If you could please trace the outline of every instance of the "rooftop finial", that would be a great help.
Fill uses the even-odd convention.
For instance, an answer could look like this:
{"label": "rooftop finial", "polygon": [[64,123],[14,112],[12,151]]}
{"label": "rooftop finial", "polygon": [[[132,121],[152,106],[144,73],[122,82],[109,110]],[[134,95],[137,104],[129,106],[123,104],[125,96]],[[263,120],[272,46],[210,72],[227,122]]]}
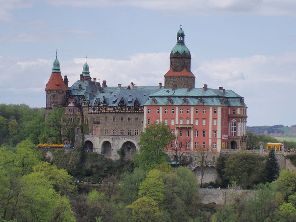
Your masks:
{"label": "rooftop finial", "polygon": [[180,29],[182,29],[182,25],[180,23]]}
{"label": "rooftop finial", "polygon": [[86,55],[85,59],[85,63],[87,63],[87,59],[88,57]]}
{"label": "rooftop finial", "polygon": [[56,51],[56,57],[53,64],[52,71],[55,72],[60,72],[60,64],[57,57],[57,48]]}

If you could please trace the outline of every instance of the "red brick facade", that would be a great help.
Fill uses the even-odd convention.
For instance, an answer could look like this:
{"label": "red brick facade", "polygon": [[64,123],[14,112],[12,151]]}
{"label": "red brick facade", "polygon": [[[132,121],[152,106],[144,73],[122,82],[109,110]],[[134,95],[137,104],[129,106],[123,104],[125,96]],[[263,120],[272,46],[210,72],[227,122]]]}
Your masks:
{"label": "red brick facade", "polygon": [[[144,118],[146,119],[144,127],[148,127],[150,124],[159,123],[163,123],[169,127],[176,137],[176,141],[168,146],[168,150],[172,150],[177,145],[182,152],[190,152],[202,148],[211,149],[218,152],[222,149],[232,148],[235,149],[245,149],[245,138],[246,116],[246,107],[229,107],[215,106],[193,105],[195,106],[181,105],[177,106],[171,105],[147,105],[144,110]],[[235,126],[230,124],[235,121],[236,126]]]}

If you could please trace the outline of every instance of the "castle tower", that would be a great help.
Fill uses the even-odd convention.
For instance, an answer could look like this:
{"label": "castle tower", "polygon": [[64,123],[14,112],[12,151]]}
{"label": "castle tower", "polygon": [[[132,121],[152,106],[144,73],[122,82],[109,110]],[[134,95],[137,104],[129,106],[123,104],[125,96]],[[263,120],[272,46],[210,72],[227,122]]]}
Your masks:
{"label": "castle tower", "polygon": [[57,53],[56,52],[56,57],[54,61],[52,69],[52,73],[46,85],[45,92],[46,90],[46,109],[50,109],[56,106],[64,106],[66,102],[66,93],[68,89],[67,85],[64,83],[68,81],[68,78],[64,81],[61,75],[60,66],[60,64],[57,57]]}
{"label": "castle tower", "polygon": [[185,34],[182,28],[180,25],[180,29],[177,33],[177,42],[170,54],[170,70],[164,75],[165,79],[165,88],[188,88],[190,89],[195,87],[195,77],[193,73],[191,71],[191,55],[189,49],[186,47],[185,42]]}
{"label": "castle tower", "polygon": [[84,63],[83,68],[81,76],[82,80],[91,80],[91,78],[89,70],[89,66],[86,61],[85,64]]}

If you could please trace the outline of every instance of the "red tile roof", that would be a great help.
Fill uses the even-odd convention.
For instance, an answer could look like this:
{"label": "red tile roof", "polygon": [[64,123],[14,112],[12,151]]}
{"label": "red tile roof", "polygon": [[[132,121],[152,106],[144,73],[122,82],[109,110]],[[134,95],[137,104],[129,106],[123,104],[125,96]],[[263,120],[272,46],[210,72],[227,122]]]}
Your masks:
{"label": "red tile roof", "polygon": [[174,70],[170,69],[165,75],[165,77],[176,77],[180,76],[187,77],[194,77],[194,75],[191,71],[187,71],[187,69],[183,69],[183,70],[179,72],[175,72]]}
{"label": "red tile roof", "polygon": [[61,73],[57,72],[53,72],[50,77],[49,81],[47,82],[45,90],[47,91],[48,90],[67,90],[67,86],[65,84],[61,75]]}

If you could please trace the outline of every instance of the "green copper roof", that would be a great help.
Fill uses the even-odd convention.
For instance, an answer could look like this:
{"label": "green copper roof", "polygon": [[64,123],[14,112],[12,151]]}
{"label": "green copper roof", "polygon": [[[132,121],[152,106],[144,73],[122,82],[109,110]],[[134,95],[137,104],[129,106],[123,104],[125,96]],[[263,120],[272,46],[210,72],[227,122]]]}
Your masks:
{"label": "green copper roof", "polygon": [[56,53],[56,57],[53,64],[52,71],[53,72],[60,72],[60,64],[58,59],[57,58],[57,51]]}
{"label": "green copper roof", "polygon": [[227,90],[211,89],[204,90],[203,88],[196,88],[189,90],[185,88],[184,88],[174,90],[170,89],[162,89],[149,95],[149,100],[144,105],[211,105],[216,106],[220,105],[225,106],[245,106],[244,99],[239,95],[231,90]]}
{"label": "green copper roof", "polygon": [[188,48],[186,47],[185,42],[185,36],[184,32],[182,28],[182,26],[180,26],[180,28],[178,32],[177,33],[177,42],[173,49],[172,48],[171,54],[179,53],[180,54],[189,54],[190,56],[190,52]]}
{"label": "green copper roof", "polygon": [[183,30],[181,25],[180,24],[180,28],[178,32],[177,31],[177,36],[185,36],[185,34]]}
{"label": "green copper roof", "polygon": [[89,71],[89,66],[86,62],[83,66],[83,71],[82,72],[83,76],[89,76],[90,72]]}
{"label": "green copper roof", "polygon": [[181,43],[177,43],[174,47],[171,52],[173,54],[177,53],[184,54],[182,53],[190,54],[190,51],[189,50],[183,42],[183,44]]}

